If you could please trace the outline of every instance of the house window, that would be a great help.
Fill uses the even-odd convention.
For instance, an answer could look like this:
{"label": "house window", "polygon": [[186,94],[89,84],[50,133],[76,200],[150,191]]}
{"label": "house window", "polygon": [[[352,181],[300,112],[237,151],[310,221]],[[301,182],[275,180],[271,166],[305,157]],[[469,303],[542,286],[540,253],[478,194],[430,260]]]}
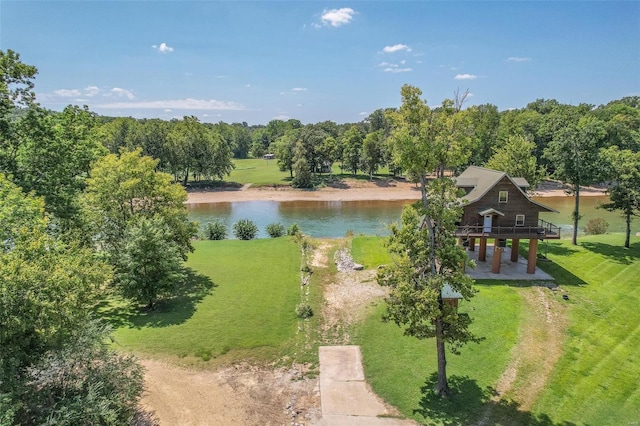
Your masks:
{"label": "house window", "polygon": [[499,203],[507,203],[508,199],[508,191],[499,191]]}
{"label": "house window", "polygon": [[518,226],[524,226],[525,219],[525,215],[523,214],[517,214],[516,217],[515,225]]}

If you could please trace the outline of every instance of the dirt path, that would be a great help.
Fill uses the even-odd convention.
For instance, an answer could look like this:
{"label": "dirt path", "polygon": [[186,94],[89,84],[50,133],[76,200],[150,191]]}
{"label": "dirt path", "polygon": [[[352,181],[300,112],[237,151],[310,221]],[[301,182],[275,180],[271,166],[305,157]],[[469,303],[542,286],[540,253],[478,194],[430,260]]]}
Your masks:
{"label": "dirt path", "polygon": [[161,425],[255,425],[316,424],[320,418],[319,386],[317,379],[301,378],[298,369],[270,369],[246,365],[226,367],[215,371],[203,370],[194,370],[154,360],[141,360],[146,370],[146,392],[142,400],[142,405],[154,412]]}
{"label": "dirt path", "polygon": [[[191,369],[156,360],[143,359],[142,363],[146,370],[146,391],[141,404],[154,413],[161,425],[296,425],[314,425],[321,421],[319,378],[309,378],[301,365],[288,368],[259,367],[246,364],[220,368],[216,370]],[[327,274],[327,282],[323,283],[324,302],[322,309],[323,320],[322,337],[327,344],[350,344],[350,327],[360,318],[368,304],[386,294],[385,289],[376,284],[375,271],[361,271],[346,270]],[[329,256],[333,250],[344,246],[344,240],[320,240],[317,247],[309,256],[309,263],[314,268],[332,269],[334,260]],[[397,414],[394,408],[389,407],[387,412]]]}
{"label": "dirt path", "polygon": [[[518,341],[512,352],[510,361],[496,385],[496,394],[492,399],[496,401],[503,399],[511,399],[517,402],[522,410],[530,410],[548,380],[555,365],[562,353],[562,348],[567,321],[565,307],[554,298],[552,292],[545,286],[522,289],[521,293],[524,303],[525,314],[518,335]],[[491,404],[478,424],[485,425],[490,424],[491,414]]]}

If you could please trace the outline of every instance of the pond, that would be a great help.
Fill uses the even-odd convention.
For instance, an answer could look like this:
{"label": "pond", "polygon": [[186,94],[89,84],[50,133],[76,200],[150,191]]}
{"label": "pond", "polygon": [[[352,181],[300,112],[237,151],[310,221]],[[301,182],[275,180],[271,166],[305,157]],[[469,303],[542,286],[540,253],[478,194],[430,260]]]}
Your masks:
{"label": "pond", "polygon": [[[305,233],[313,237],[328,238],[344,237],[349,230],[356,234],[373,235],[388,235],[387,224],[399,221],[402,207],[411,201],[289,201],[285,202],[271,201],[243,201],[239,202],[188,204],[191,218],[199,222],[201,226],[215,219],[222,220],[227,226],[232,238],[232,226],[238,219],[251,219],[259,228],[259,238],[266,238],[265,226],[278,221],[287,227],[296,222]],[[588,220],[597,217],[603,218],[610,224],[608,232],[624,232],[624,221],[619,213],[595,208],[608,199],[602,195],[596,197],[581,197],[581,213],[583,217],[580,221],[580,228],[584,227]],[[563,237],[569,237],[572,226],[571,214],[574,201],[573,197],[556,197],[534,198],[536,200],[561,212],[541,214],[541,218],[563,228]],[[640,227],[640,222],[632,230]]]}

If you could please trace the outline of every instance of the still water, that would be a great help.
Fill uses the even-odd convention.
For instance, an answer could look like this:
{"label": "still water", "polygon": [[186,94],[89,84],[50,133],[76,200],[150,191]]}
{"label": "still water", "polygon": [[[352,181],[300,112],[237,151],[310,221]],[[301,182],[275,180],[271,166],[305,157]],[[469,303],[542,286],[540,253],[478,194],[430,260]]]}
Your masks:
{"label": "still water", "polygon": [[[399,220],[403,205],[410,203],[409,201],[290,201],[286,202],[268,201],[241,201],[243,202],[188,204],[191,218],[199,222],[201,226],[215,219],[222,220],[227,226],[232,239],[232,226],[238,219],[250,219],[259,227],[259,238],[267,237],[265,226],[278,221],[287,227],[296,222],[305,234],[315,237],[324,237],[328,238],[343,237],[350,230],[356,234],[375,235],[388,235],[387,225]],[[581,197],[581,213],[583,217],[580,222],[581,229],[591,218],[602,217],[610,224],[608,232],[624,232],[624,222],[619,213],[613,213],[596,208],[600,204],[607,201],[607,197],[597,197]],[[572,223],[571,215],[574,201],[573,197],[545,197],[536,200],[561,212],[541,214],[542,219],[562,227],[564,236],[569,237]],[[640,230],[640,221],[631,231]]]}

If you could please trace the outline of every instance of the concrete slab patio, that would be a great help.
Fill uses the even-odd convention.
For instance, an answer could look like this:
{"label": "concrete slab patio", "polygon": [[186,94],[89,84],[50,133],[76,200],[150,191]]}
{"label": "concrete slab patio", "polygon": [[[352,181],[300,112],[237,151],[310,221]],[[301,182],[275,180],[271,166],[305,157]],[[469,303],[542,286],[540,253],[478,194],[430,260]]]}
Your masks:
{"label": "concrete slab patio", "polygon": [[416,425],[413,421],[389,417],[378,417],[382,416],[388,416],[392,414],[378,397],[370,391],[365,381],[360,350],[359,346],[324,346],[319,348],[320,374],[320,389],[322,412],[322,419],[319,425],[332,426],[359,426],[372,425],[397,426]]}
{"label": "concrete slab patio", "polygon": [[[534,274],[527,274],[527,260],[519,255],[518,262],[511,262],[510,258],[511,254],[511,247],[505,247],[501,257],[500,268],[500,274],[491,273],[493,252],[494,246],[488,244],[486,250],[486,261],[482,262],[478,261],[478,248],[474,251],[467,250],[468,257],[476,262],[476,268],[467,268],[467,272],[473,279],[489,279],[512,280],[531,280],[554,281],[554,278],[536,266]],[[539,249],[541,253],[544,249],[541,245]]]}

